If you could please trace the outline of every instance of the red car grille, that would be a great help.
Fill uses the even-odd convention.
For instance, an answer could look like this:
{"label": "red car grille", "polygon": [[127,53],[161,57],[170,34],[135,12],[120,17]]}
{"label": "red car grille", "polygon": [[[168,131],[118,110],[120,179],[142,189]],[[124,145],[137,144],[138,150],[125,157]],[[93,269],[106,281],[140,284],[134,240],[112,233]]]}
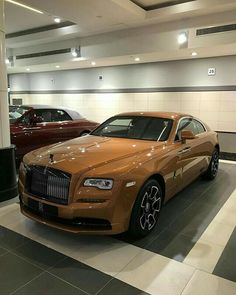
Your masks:
{"label": "red car grille", "polygon": [[38,198],[47,200],[56,203],[64,204],[68,204],[69,191],[71,175],[62,171],[55,169],[46,167],[38,166],[29,166],[28,169],[26,179],[26,191],[31,194]]}

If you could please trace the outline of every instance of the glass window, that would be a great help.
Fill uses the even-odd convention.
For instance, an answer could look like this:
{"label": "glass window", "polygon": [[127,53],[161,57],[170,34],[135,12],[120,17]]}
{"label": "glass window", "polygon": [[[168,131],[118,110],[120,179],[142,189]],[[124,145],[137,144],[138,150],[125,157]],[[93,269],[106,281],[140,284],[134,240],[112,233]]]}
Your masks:
{"label": "glass window", "polygon": [[182,119],[180,122],[176,135],[175,140],[181,140],[181,132],[185,130],[187,130],[192,131],[194,135],[197,135],[199,133],[198,128],[195,122],[196,122],[196,121],[190,118],[185,118],[187,119]]}
{"label": "glass window", "polygon": [[111,118],[98,127],[95,131],[90,134],[98,136],[116,137],[123,138],[137,139],[157,141],[164,141],[168,139],[172,126],[173,122],[172,120],[163,118],[157,118],[136,116],[124,117],[120,116]]}
{"label": "glass window", "polygon": [[35,112],[36,116],[41,118],[42,120],[42,122],[51,122],[66,121],[71,120],[71,118],[66,112],[62,110],[52,109],[36,109]]}
{"label": "glass window", "polygon": [[14,123],[15,121],[21,117],[22,117],[21,123],[24,120],[22,116],[28,111],[31,109],[26,107],[10,106],[9,109],[9,115],[10,123]]}
{"label": "glass window", "polygon": [[194,120],[194,122],[196,126],[196,127],[198,130],[198,134],[206,132],[205,127],[204,128],[203,124],[196,120]]}
{"label": "glass window", "polygon": [[52,110],[52,122],[65,121],[67,121],[72,120],[70,116],[63,110],[59,110],[58,108],[58,110],[54,109],[56,110]]}

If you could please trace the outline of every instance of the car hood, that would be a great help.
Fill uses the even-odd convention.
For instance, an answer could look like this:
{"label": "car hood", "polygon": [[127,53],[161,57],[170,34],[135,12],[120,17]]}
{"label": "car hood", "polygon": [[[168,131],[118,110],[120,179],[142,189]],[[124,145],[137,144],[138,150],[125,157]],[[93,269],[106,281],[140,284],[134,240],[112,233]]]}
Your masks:
{"label": "car hood", "polygon": [[[105,165],[113,161],[121,160],[133,156],[138,155],[144,152],[152,150],[155,148],[163,146],[163,142],[157,142],[149,141],[118,138],[112,138],[87,135],[88,136],[81,137],[67,141],[63,143],[42,148],[27,154],[24,159],[27,164],[44,165],[51,166],[57,169],[61,169],[70,173],[77,173],[84,170],[85,171],[103,165]],[[51,154],[51,160],[49,159]]]}

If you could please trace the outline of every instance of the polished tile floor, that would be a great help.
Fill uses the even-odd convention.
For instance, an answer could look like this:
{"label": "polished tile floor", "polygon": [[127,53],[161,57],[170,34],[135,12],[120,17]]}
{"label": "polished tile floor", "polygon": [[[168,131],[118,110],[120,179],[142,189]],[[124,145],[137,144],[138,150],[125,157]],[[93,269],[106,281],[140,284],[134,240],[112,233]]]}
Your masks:
{"label": "polished tile floor", "polygon": [[159,225],[152,234],[142,240],[132,240],[128,235],[121,235],[113,237],[89,236],[82,236],[65,233],[34,222],[21,215],[19,211],[19,204],[14,200],[0,205],[0,294],[89,294],[130,295],[134,294],[175,295],[215,295],[236,295],[236,164],[222,160],[218,176],[214,181],[209,182],[199,179],[166,204],[162,212]]}

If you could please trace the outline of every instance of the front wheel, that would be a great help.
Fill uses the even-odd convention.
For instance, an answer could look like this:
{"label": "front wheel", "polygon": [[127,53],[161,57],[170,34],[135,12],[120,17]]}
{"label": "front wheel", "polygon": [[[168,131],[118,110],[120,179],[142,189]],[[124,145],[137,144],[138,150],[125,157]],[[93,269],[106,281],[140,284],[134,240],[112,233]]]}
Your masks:
{"label": "front wheel", "polygon": [[214,153],[213,151],[212,157],[207,170],[203,175],[204,178],[208,180],[213,180],[216,176],[218,171],[219,163],[219,152],[217,148],[215,148]]}
{"label": "front wheel", "polygon": [[160,213],[162,202],[163,193],[160,185],[157,180],[153,179],[149,179],[143,186],[138,195],[133,208],[130,221],[129,232],[132,236],[137,237],[143,237],[149,234],[153,230],[157,223]]}

